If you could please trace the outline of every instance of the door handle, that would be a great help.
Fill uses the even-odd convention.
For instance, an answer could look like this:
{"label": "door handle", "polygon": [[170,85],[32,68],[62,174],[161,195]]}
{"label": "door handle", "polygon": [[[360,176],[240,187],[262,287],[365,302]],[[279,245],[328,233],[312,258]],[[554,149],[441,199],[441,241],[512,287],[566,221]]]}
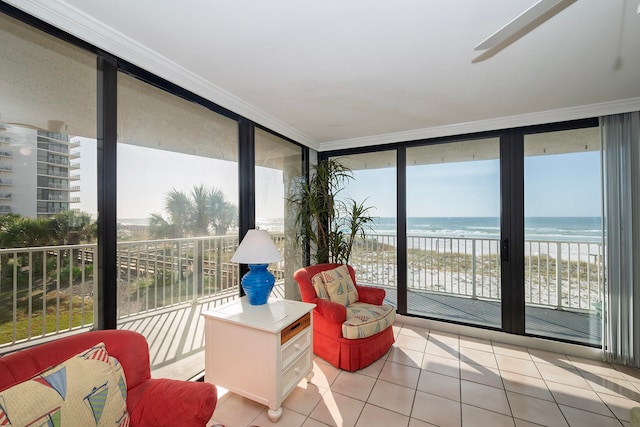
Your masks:
{"label": "door handle", "polygon": [[507,239],[503,239],[502,238],[500,247],[501,253],[501,257],[503,261],[509,261],[509,240]]}

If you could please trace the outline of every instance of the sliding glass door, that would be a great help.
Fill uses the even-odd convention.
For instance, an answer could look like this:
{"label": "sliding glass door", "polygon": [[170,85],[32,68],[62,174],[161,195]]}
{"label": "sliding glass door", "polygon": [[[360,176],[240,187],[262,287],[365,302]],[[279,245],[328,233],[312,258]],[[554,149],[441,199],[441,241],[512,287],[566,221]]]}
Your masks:
{"label": "sliding glass door", "polygon": [[463,141],[408,148],[406,152],[407,258],[407,313],[493,327],[501,327],[501,288],[499,243],[500,231],[500,147],[498,137],[480,140]]}
{"label": "sliding glass door", "polygon": [[525,251],[525,333],[591,344],[601,344],[601,314],[604,286],[604,261],[602,209],[602,191],[600,157],[600,140],[598,127],[524,135]]}
{"label": "sliding glass door", "polygon": [[345,190],[345,195],[367,200],[366,204],[374,206],[375,226],[361,250],[355,250],[351,262],[358,265],[358,278],[364,283],[395,288],[387,292],[388,302],[395,304],[400,313],[490,328],[516,334],[537,336],[591,345],[601,345],[605,263],[602,218],[601,155],[599,129],[595,120],[583,120],[570,123],[506,130],[483,137],[402,143],[393,150],[365,153],[331,152],[330,157],[345,159],[356,179]]}

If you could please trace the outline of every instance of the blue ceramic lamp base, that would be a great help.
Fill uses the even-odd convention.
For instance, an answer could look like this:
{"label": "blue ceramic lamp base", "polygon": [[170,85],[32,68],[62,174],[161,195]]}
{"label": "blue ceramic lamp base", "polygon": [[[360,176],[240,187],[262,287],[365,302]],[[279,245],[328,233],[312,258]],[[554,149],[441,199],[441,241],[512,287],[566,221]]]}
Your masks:
{"label": "blue ceramic lamp base", "polygon": [[273,288],[275,281],[274,275],[267,270],[268,264],[249,264],[249,271],[242,277],[241,282],[242,287],[251,305],[262,305],[266,303]]}

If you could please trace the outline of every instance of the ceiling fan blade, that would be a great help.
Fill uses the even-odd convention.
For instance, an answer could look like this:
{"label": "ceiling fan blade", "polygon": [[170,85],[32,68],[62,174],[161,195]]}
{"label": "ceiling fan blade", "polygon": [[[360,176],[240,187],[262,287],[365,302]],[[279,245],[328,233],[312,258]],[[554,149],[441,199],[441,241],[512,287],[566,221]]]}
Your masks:
{"label": "ceiling fan blade", "polygon": [[475,47],[475,50],[484,50],[493,48],[513,38],[519,38],[576,1],[577,0],[539,0],[539,1],[497,31]]}

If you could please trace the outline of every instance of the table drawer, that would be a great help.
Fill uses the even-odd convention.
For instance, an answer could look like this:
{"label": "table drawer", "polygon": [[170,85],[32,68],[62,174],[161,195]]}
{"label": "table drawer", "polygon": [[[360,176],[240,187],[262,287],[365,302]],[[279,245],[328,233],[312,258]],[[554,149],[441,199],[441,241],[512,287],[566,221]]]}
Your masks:
{"label": "table drawer", "polygon": [[282,349],[282,364],[281,369],[285,369],[301,354],[308,350],[311,342],[311,329],[308,327],[301,331],[292,339],[285,344]]}
{"label": "table drawer", "polygon": [[283,345],[296,336],[301,332],[310,326],[311,320],[311,314],[307,313],[283,329],[280,334],[281,340],[281,345]]}
{"label": "table drawer", "polygon": [[307,351],[304,355],[297,360],[282,373],[282,392],[281,396],[283,400],[288,394],[311,369],[311,352]]}

